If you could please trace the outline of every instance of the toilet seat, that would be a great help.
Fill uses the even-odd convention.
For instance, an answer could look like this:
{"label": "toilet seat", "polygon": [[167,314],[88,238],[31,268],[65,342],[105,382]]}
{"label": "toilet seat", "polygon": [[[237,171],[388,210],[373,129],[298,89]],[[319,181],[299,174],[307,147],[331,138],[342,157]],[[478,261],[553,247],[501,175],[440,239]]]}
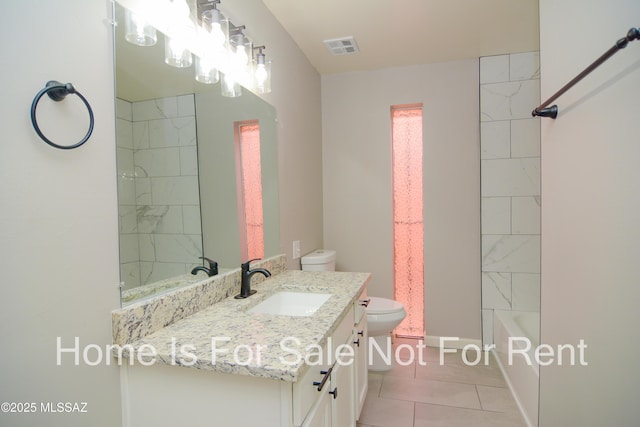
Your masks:
{"label": "toilet seat", "polygon": [[367,314],[372,315],[391,314],[400,312],[404,310],[404,306],[400,303],[396,301],[384,298],[376,297],[369,297],[370,301],[366,309]]}

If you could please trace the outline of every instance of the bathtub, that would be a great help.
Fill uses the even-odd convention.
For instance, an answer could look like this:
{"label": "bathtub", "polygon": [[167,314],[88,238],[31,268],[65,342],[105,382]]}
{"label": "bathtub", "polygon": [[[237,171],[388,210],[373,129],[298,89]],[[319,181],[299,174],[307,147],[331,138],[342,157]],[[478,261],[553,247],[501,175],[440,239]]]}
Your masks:
{"label": "bathtub", "polygon": [[[540,314],[533,312],[512,311],[494,310],[494,339],[495,347],[493,351],[504,376],[527,424],[531,427],[538,426],[538,401],[539,379],[539,366],[535,363],[534,350],[539,344],[539,334]],[[522,338],[526,338],[532,343],[527,353],[532,364],[521,354],[513,352],[512,363],[509,363],[509,337],[514,337],[511,346],[515,349],[525,350],[527,343]]]}

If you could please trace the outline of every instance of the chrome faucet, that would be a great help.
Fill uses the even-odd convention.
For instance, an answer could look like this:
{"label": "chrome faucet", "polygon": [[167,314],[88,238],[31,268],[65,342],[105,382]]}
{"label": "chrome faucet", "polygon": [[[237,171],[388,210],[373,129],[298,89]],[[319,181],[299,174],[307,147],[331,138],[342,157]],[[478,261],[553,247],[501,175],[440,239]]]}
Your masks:
{"label": "chrome faucet", "polygon": [[260,273],[269,278],[271,274],[268,270],[261,268],[250,269],[250,263],[259,259],[253,259],[241,264],[241,293],[235,296],[236,299],[244,299],[257,292],[255,290],[251,290],[251,277],[256,273]]}
{"label": "chrome faucet", "polygon": [[191,274],[196,275],[199,271],[203,271],[210,277],[218,274],[218,264],[217,262],[205,257],[198,257],[201,259],[205,260],[209,263],[209,267],[208,268],[204,266],[198,266],[192,269]]}

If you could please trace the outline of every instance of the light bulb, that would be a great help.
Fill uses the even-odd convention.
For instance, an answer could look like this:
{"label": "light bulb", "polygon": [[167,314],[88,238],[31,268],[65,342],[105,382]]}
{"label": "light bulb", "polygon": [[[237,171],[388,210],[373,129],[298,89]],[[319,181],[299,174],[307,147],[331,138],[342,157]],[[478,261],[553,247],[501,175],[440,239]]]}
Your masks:
{"label": "light bulb", "polygon": [[235,34],[230,37],[231,55],[231,59],[233,63],[233,66],[239,70],[246,66],[248,64],[249,58],[247,51],[247,45],[251,46],[248,42],[247,44],[244,37],[241,33],[239,34]]}
{"label": "light bulb", "polygon": [[216,22],[212,24],[212,27],[210,32],[210,36],[214,45],[221,46],[223,46],[225,42],[226,38],[223,30],[221,24]]}
{"label": "light bulb", "polygon": [[267,93],[271,92],[271,62],[267,62],[265,56],[262,52],[263,47],[261,47],[256,57],[256,61],[255,68],[253,75],[254,81],[255,83],[254,88],[257,93]]}
{"label": "light bulb", "polygon": [[248,61],[248,56],[245,49],[244,45],[238,45],[236,48],[236,53],[235,51],[234,59],[238,67],[242,67],[246,65]]}
{"label": "light bulb", "polygon": [[202,16],[203,22],[203,26],[206,30],[208,34],[208,38],[216,50],[224,47],[227,37],[225,32],[226,26],[222,25],[228,23],[225,18],[220,12],[220,11],[214,8],[210,10],[205,11]]}
{"label": "light bulb", "polygon": [[255,75],[258,86],[263,86],[265,81],[268,77],[268,73],[267,72],[264,64],[258,64],[256,70]]}
{"label": "light bulb", "polygon": [[234,33],[230,38],[228,49],[228,61],[227,66],[222,70],[228,75],[233,78],[233,80],[244,86],[249,87],[253,82],[254,78],[252,74],[253,70],[253,65],[247,52],[252,52],[251,43],[242,33]]}

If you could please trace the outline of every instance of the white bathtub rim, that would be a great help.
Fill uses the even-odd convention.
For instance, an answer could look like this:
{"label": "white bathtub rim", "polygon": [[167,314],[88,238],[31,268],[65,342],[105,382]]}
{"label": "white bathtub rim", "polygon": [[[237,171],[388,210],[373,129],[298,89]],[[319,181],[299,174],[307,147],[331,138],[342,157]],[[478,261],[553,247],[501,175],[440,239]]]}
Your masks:
{"label": "white bathtub rim", "polygon": [[533,421],[527,412],[523,403],[515,391],[514,386],[502,362],[496,349],[492,347],[491,352],[495,360],[496,360],[506,382],[522,416],[525,422],[528,427],[539,427]]}
{"label": "white bathtub rim", "polygon": [[[536,377],[539,377],[539,366],[536,362],[537,358],[535,354],[536,349],[539,345],[539,337],[529,337],[520,327],[513,317],[515,315],[521,316],[522,315],[537,314],[539,318],[539,313],[518,311],[498,310],[494,310],[494,338],[495,348],[497,352],[502,353],[510,350],[500,348],[501,343],[497,342],[496,337],[496,328],[501,327],[506,330],[507,336],[513,338],[512,342],[513,348],[524,349],[524,345],[523,340],[529,340],[529,349],[527,352],[528,360],[532,362],[526,364],[535,371]],[[518,354],[513,357],[522,357],[522,355]],[[500,322],[496,321],[495,317],[499,318]]]}
{"label": "white bathtub rim", "polygon": [[538,422],[539,402],[539,366],[536,362],[534,343],[530,342],[531,346],[527,352],[528,360],[521,354],[514,354],[511,362],[509,359],[510,345],[515,349],[523,349],[527,342],[523,339],[509,340],[509,338],[525,338],[531,340],[522,330],[513,316],[530,315],[534,313],[516,311],[494,310],[494,341],[495,345],[492,351],[495,358],[523,417],[529,427],[536,427]]}

